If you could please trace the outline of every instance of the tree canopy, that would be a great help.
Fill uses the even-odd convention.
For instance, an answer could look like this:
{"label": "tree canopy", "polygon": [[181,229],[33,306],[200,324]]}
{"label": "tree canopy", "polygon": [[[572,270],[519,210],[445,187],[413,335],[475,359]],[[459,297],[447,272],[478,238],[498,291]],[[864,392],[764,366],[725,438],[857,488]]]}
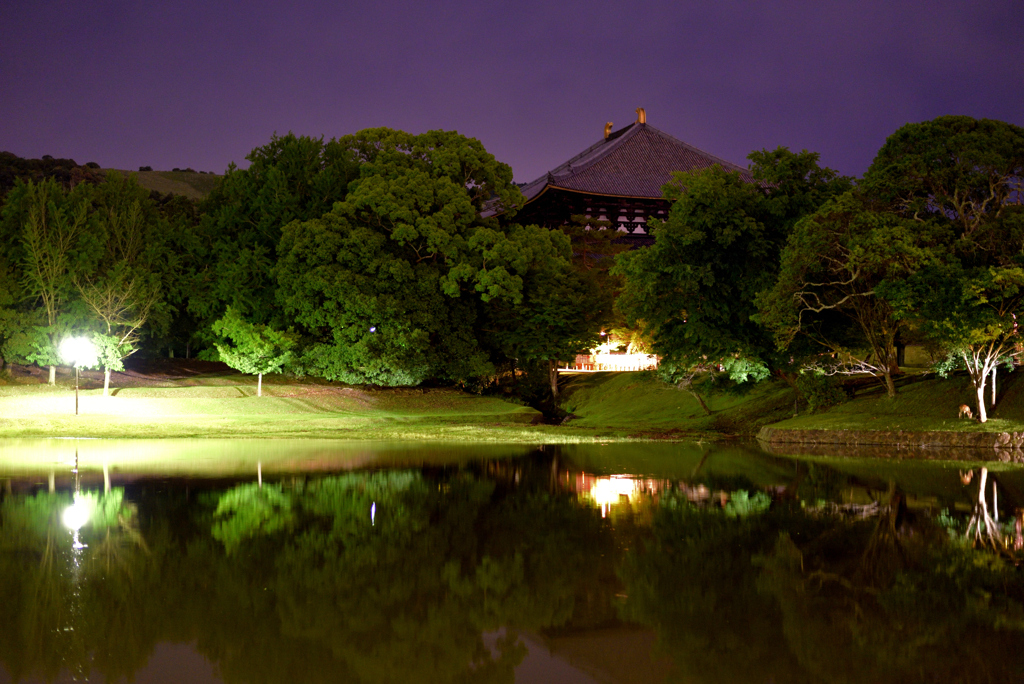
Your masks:
{"label": "tree canopy", "polygon": [[620,256],[615,270],[626,278],[618,305],[629,321],[643,320],[655,350],[668,366],[692,367],[705,362],[719,363],[727,357],[742,357],[778,368],[770,335],[756,320],[755,295],[772,286],[778,270],[779,256],[795,221],[832,195],[849,187],[849,181],[818,165],[816,153],[794,153],[781,149],[751,154],[756,184],[751,184],[717,166],[704,171],[686,174],[678,173],[664,189],[665,197],[674,202],[664,222],[650,221],[655,245]]}
{"label": "tree canopy", "polygon": [[[417,384],[428,378],[459,380],[493,373],[495,348],[509,354],[550,356],[554,350],[527,349],[513,337],[528,324],[542,337],[534,344],[549,344],[564,351],[592,332],[580,329],[591,314],[585,310],[565,311],[567,321],[555,321],[557,314],[539,312],[538,307],[552,305],[536,294],[552,287],[554,274],[569,274],[567,241],[543,228],[523,227],[480,216],[486,199],[511,207],[521,198],[507,166],[499,163],[476,141],[454,133],[435,131],[419,136],[386,129],[373,129],[338,140],[360,163],[359,177],[350,184],[348,195],[321,218],[288,224],[283,231],[277,275],[284,312],[295,320],[309,340],[302,359],[314,373],[341,380],[382,384]],[[494,313],[500,310],[519,316],[519,327],[481,330],[491,321],[509,322]],[[557,284],[583,297],[585,284],[570,278]]]}

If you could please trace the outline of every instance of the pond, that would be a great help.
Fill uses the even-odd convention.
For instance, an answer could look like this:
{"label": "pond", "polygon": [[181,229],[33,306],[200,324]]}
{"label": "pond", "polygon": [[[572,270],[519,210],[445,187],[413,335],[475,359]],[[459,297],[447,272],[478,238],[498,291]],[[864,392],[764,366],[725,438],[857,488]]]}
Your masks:
{"label": "pond", "polygon": [[[524,447],[316,441],[176,440],[11,440],[0,443],[0,682],[90,681],[275,683],[280,682],[1024,682],[1024,580],[1018,510],[1024,507],[1024,469],[986,454],[936,453],[896,458],[769,453],[755,444],[620,444]],[[975,549],[963,539],[976,514],[983,479],[987,522],[1003,545]]]}

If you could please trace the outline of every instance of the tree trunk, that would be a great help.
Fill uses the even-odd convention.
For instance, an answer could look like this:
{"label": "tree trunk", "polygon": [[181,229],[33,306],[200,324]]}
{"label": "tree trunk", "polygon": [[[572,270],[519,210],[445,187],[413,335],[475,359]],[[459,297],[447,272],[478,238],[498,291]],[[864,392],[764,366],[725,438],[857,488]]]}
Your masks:
{"label": "tree trunk", "polygon": [[803,397],[796,383],[796,374],[792,374],[792,375],[781,370],[776,370],[775,374],[786,382],[796,394],[794,408],[794,416],[798,413],[799,402]]}
{"label": "tree trunk", "polygon": [[883,373],[888,397],[893,399],[896,395],[896,389],[892,377],[891,371],[887,371]]}
{"label": "tree trunk", "polygon": [[56,367],[53,365],[49,365],[49,373],[48,384],[52,386],[55,385],[55,377]]}
{"label": "tree trunk", "polygon": [[699,403],[703,411],[706,416],[710,416],[712,413],[710,409],[702,398],[697,391],[692,388],[692,386],[688,385],[687,390]]}
{"label": "tree trunk", "polygon": [[991,403],[992,408],[995,408],[997,395],[997,386],[996,388],[997,372],[998,366],[993,366],[992,373]]}
{"label": "tree trunk", "polygon": [[978,419],[981,424],[987,422],[987,416],[984,395],[984,381],[976,383],[976,387],[978,412]]}
{"label": "tree trunk", "polygon": [[111,371],[109,367],[104,367],[104,381],[103,396],[108,398],[109,394],[109,388]]}
{"label": "tree trunk", "polygon": [[262,373],[258,373],[258,389],[257,396],[260,397],[262,396],[261,392],[262,388]]}
{"label": "tree trunk", "polygon": [[549,380],[554,401],[557,402],[559,398],[558,377],[557,361],[549,361]]}

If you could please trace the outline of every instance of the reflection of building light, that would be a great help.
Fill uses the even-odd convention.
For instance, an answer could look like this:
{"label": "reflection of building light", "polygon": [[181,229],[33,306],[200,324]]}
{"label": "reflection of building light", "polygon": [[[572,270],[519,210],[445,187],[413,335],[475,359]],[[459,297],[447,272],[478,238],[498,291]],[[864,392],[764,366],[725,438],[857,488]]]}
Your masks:
{"label": "reflection of building light", "polygon": [[615,475],[609,477],[596,479],[590,489],[590,495],[601,509],[602,517],[606,517],[610,511],[611,505],[619,503],[623,497],[628,501],[634,499],[637,492],[637,482],[628,476],[620,475]]}
{"label": "reflection of building light", "polygon": [[604,504],[617,503],[622,495],[632,500],[636,491],[636,481],[628,476],[621,475],[609,476],[611,477],[597,479],[591,487],[590,494],[598,504]]}
{"label": "reflection of building light", "polygon": [[641,501],[652,497],[656,499],[661,492],[672,487],[670,481],[647,479],[636,479],[628,475],[617,475],[598,477],[585,473],[577,473],[574,488],[576,492],[585,493],[601,508],[602,517],[606,517],[610,512],[613,505],[623,503],[634,505]]}
{"label": "reflection of building light", "polygon": [[63,524],[69,529],[77,533],[88,521],[91,516],[91,506],[89,501],[76,494],[73,504],[64,510],[62,517]]}

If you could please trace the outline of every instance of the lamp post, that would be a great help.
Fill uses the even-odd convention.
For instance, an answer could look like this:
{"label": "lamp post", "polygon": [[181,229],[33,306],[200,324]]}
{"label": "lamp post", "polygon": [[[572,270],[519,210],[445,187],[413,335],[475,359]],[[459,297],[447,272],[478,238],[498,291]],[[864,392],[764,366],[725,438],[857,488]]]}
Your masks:
{"label": "lamp post", "polygon": [[93,344],[87,337],[82,336],[78,337],[69,337],[64,339],[60,346],[60,354],[63,359],[74,366],[76,382],[75,391],[75,415],[79,415],[79,385],[80,369],[83,365],[87,367],[95,365],[97,361],[97,353]]}

